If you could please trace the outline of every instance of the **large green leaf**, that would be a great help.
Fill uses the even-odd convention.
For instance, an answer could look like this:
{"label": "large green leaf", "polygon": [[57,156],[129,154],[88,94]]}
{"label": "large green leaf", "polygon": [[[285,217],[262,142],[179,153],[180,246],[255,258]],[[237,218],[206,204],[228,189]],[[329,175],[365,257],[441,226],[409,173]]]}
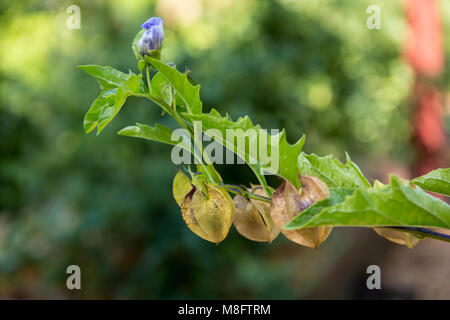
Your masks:
{"label": "large green leaf", "polygon": [[425,190],[445,195],[450,196],[450,167],[445,169],[438,169],[434,170],[423,176],[413,179],[412,182],[420,187]]}
{"label": "large green leaf", "polygon": [[330,197],[319,201],[305,210],[299,215],[284,226],[284,229],[297,229],[297,226],[302,224],[312,219],[315,215],[320,214],[320,212],[330,207],[335,206],[345,201],[346,197],[352,195],[355,191],[355,189],[339,188],[329,188]]}
{"label": "large green leaf", "polygon": [[[136,126],[129,126],[123,129],[118,132],[119,135],[141,138],[145,139],[164,143],[177,146],[184,149],[188,151],[198,160],[200,160],[198,154],[193,151],[193,147],[192,142],[189,136],[184,136],[180,135],[168,128],[164,126],[157,124],[153,127],[146,125],[137,123]],[[205,172],[205,174],[217,183],[221,183],[223,181],[212,166],[206,165],[202,163],[201,166]]]}
{"label": "large green leaf", "polygon": [[[153,127],[146,125],[137,123],[135,126],[129,126],[123,129],[118,132],[119,135],[141,138],[168,144],[172,145],[176,145],[180,143],[179,140],[180,136],[174,134],[172,130],[162,125],[157,124]],[[186,144],[179,144],[186,148],[190,151],[190,147]],[[171,137],[174,136],[174,139]]]}
{"label": "large green leaf", "polygon": [[[151,80],[152,93],[149,97],[152,99],[155,95],[160,98],[169,106],[173,106],[174,100],[175,98],[176,108],[176,112],[186,112],[186,106],[184,102],[179,93],[175,91],[168,80],[159,72],[155,74]],[[165,112],[163,110],[163,115]]]}
{"label": "large green leaf", "polygon": [[87,133],[93,130],[97,125],[97,133],[98,135],[117,114],[120,110],[128,97],[132,95],[141,93],[141,76],[136,74],[130,73],[125,80],[122,81],[119,86],[107,91],[102,91],[101,95],[95,100],[86,114],[84,121],[84,128]]}
{"label": "large green leaf", "polygon": [[[271,135],[266,131],[261,129],[260,125],[254,125],[248,116],[233,121],[228,115],[222,116],[213,108],[210,113],[204,114],[184,114],[191,122],[196,121],[201,121],[203,131],[214,129],[219,130],[220,134],[212,136],[215,140],[235,153],[247,163],[257,175],[262,175],[264,170],[268,171],[267,166],[272,159],[271,155],[274,154],[278,161],[278,168],[275,168],[276,172],[271,172],[287,179],[299,188],[300,184],[297,168],[297,159],[300,153],[305,140],[304,136],[294,144],[289,144],[286,140],[286,135],[284,130],[276,135]],[[245,139],[245,144],[236,143],[240,136]],[[261,154],[260,149],[267,147],[265,156]],[[228,134],[228,132],[232,132],[239,137]],[[256,153],[250,151],[257,150]],[[255,145],[256,149],[252,149]],[[252,132],[256,134],[249,134]]]}
{"label": "large green leaf", "polygon": [[202,104],[199,93],[200,89],[200,85],[193,86],[187,75],[180,72],[174,68],[167,65],[156,59],[155,59],[146,56],[146,60],[166,78],[179,95],[185,104],[188,111],[188,113],[197,114],[201,114],[202,110]]}
{"label": "large green leaf", "polygon": [[330,189],[331,197],[318,202],[304,211],[298,216],[285,225],[285,229],[296,229],[321,226],[350,226],[373,227],[396,226],[437,227],[450,228],[450,206],[418,187],[414,187],[407,181],[404,185],[398,176],[391,175],[391,184],[383,188],[355,189],[354,193],[350,195],[343,194],[341,189]]}
{"label": "large green leaf", "polygon": [[151,80],[152,94],[161,98],[168,106],[172,106],[172,104],[174,97],[174,93],[169,81],[159,72],[155,74]]}
{"label": "large green leaf", "polygon": [[185,149],[195,156],[196,156],[192,149],[192,145],[191,141],[189,137],[183,137],[174,132],[170,129],[157,123],[154,127],[138,123],[134,126],[129,126],[123,129],[118,132],[119,135],[126,136],[135,137],[177,146]]}
{"label": "large green leaf", "polygon": [[331,155],[320,157],[314,154],[310,154],[308,155],[302,152],[298,160],[298,167],[301,175],[310,175],[318,177],[326,183],[330,189],[338,187],[345,188],[358,188],[356,187],[366,188],[371,186],[368,180],[364,176],[359,168],[350,158],[346,153],[347,161],[345,165]]}
{"label": "large green leaf", "polygon": [[78,68],[84,71],[97,79],[102,90],[108,90],[113,89],[120,86],[129,78],[129,74],[124,73],[120,71],[109,66],[91,65],[79,65]]}
{"label": "large green leaf", "polygon": [[97,98],[91,105],[89,109],[84,118],[83,126],[86,133],[91,132],[98,124],[100,119],[104,118],[103,113],[110,108],[113,108],[115,99],[116,89],[111,89],[113,90],[102,91],[100,95]]}

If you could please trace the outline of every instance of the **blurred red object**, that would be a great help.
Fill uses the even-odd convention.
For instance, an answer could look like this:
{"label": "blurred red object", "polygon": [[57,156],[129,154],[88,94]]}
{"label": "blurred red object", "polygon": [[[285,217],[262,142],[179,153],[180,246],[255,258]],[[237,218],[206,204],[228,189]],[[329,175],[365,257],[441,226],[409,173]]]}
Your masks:
{"label": "blurred red object", "polygon": [[446,146],[446,138],[444,129],[442,123],[443,112],[442,103],[442,98],[440,93],[434,86],[417,81],[415,85],[414,96],[415,94],[415,109],[413,123],[414,132],[413,135],[413,140],[418,156],[416,165],[414,169],[414,175],[423,175],[436,168],[444,165],[441,152]]}
{"label": "blurred red object", "polygon": [[406,7],[406,17],[409,23],[409,29],[405,45],[404,55],[406,59],[416,73],[413,96],[413,142],[417,156],[413,171],[414,176],[422,175],[444,164],[442,153],[446,145],[446,137],[442,122],[443,114],[442,95],[429,79],[439,76],[444,68],[443,36],[437,0],[408,0]]}
{"label": "blurred red object", "polygon": [[417,98],[416,103],[416,108],[414,116],[415,130],[414,135],[425,150],[424,151],[431,153],[437,152],[445,146],[446,140],[445,132],[441,122],[443,115],[442,98],[440,93],[434,86],[418,82],[415,85],[415,94]]}
{"label": "blurred red object", "polygon": [[437,0],[408,0],[406,10],[406,17],[409,23],[409,29],[405,49],[405,55],[407,59],[416,72],[428,76],[436,76],[440,74],[444,67],[444,59],[442,31]]}

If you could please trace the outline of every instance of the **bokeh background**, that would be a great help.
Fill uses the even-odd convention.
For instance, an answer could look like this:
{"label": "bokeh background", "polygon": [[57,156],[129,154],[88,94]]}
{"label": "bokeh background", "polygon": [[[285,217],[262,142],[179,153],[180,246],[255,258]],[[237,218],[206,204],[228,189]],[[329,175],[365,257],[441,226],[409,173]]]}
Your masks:
{"label": "bokeh background", "polygon": [[[84,134],[82,124],[84,114],[99,92],[96,81],[76,68],[78,64],[110,65],[125,72],[129,69],[138,72],[130,44],[141,23],[151,16],[162,16],[166,22],[163,61],[174,61],[180,70],[189,67],[193,78],[202,85],[201,94],[206,110],[213,107],[235,118],[246,114],[266,128],[286,128],[290,142],[306,133],[305,151],[324,155],[332,153],[342,160],[347,150],[371,180],[387,181],[390,171],[407,178],[437,167],[449,167],[450,84],[450,1],[410,1],[370,0],[352,1],[242,0],[74,1],[48,0],[30,1],[2,0],[0,7],[0,298],[105,298],[109,299],[210,298],[300,299],[307,298],[450,298],[450,245],[432,240],[422,241],[413,251],[389,242],[367,229],[337,228],[318,251],[296,245],[280,236],[270,245],[252,242],[240,236],[233,228],[225,241],[217,246],[202,240],[186,229],[171,193],[171,184],[177,168],[170,161],[171,147],[116,135],[118,130],[137,121],[149,124],[159,122],[171,124],[156,106],[136,98],[130,98],[118,117],[98,136]],[[223,179],[234,184],[256,182],[245,165],[220,166]],[[366,269],[369,264],[379,264],[382,271],[382,290],[375,292],[365,290]],[[82,272],[82,290],[69,291],[66,287],[66,267],[72,264],[80,265]],[[69,30],[66,26],[68,5],[81,7],[81,30]],[[370,30],[365,24],[371,15],[365,11],[374,3],[381,9],[381,29]],[[274,187],[280,181],[270,179]]]}

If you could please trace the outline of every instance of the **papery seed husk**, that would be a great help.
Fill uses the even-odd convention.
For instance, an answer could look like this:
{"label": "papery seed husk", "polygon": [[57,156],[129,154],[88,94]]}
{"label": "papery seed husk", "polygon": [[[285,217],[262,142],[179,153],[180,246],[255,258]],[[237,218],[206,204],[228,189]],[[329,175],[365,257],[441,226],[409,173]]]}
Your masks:
{"label": "papery seed husk", "polygon": [[234,214],[234,205],[231,198],[227,192],[213,187],[207,186],[207,197],[198,189],[193,193],[192,198],[189,204],[192,218],[197,224],[196,231],[201,230],[201,232],[197,233],[191,228],[192,231],[206,240],[216,243],[218,243],[224,240],[228,233],[232,223]]}
{"label": "papery seed husk", "polygon": [[193,187],[188,177],[180,170],[179,169],[174,179],[172,189],[173,195],[178,205],[181,206],[181,204],[186,195],[191,191]]}
{"label": "papery seed husk", "polygon": [[290,181],[284,181],[272,196],[271,207],[271,213],[272,219],[286,237],[292,241],[305,246],[316,249],[328,237],[332,230],[332,227],[325,226],[292,230],[284,230],[283,226],[297,216],[308,207],[318,201],[329,197],[329,192],[326,184],[318,178],[311,176],[301,176],[302,189],[299,192]]}
{"label": "papery seed husk", "polygon": [[[280,230],[277,225],[273,221],[270,211],[270,203],[254,199],[250,199],[250,201],[257,209],[261,215],[265,224],[267,228],[270,232],[270,242],[276,238],[280,232]],[[263,188],[259,185],[255,185],[251,184],[252,188],[254,188],[250,191],[254,194],[265,197],[269,197]]]}
{"label": "papery seed husk", "polygon": [[192,232],[205,240],[210,241],[210,236],[203,231],[198,222],[195,216],[192,206],[192,199],[194,195],[198,191],[194,186],[191,191],[187,194],[180,205],[181,209],[182,217],[185,222],[187,226]]}
{"label": "papery seed husk", "polygon": [[250,240],[264,242],[270,241],[270,234],[266,227],[264,222],[260,214],[253,204],[245,198],[238,195],[234,197],[235,209],[235,214],[234,218],[233,223],[239,233],[246,238]]}
{"label": "papery seed husk", "polygon": [[402,245],[406,245],[408,248],[413,249],[418,243],[421,239],[420,239],[416,237],[412,234],[411,233],[394,230],[387,228],[373,228],[373,229],[376,233],[382,237],[383,237],[392,242]]}
{"label": "papery seed husk", "polygon": [[[243,236],[253,241],[266,242],[270,242],[277,237],[280,232],[279,228],[274,223],[270,215],[270,204],[265,202],[253,199],[250,200],[238,195],[234,197],[235,209],[235,214],[233,222],[238,232]],[[248,189],[249,192],[263,196],[267,196],[264,190],[258,186],[252,186],[252,189]]]}

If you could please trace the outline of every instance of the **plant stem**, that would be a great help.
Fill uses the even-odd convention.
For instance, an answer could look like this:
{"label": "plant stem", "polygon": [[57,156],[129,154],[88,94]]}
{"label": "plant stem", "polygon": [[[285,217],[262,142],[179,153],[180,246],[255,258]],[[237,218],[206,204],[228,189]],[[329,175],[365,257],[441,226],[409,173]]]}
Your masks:
{"label": "plant stem", "polygon": [[150,94],[134,94],[132,95],[137,96],[144,97],[157,104],[177,121],[183,129],[187,130],[190,134],[192,134],[192,130],[188,127],[182,118],[168,105],[160,98],[154,95]]}
{"label": "plant stem", "polygon": [[[179,123],[181,127],[187,131],[193,139],[198,148],[201,150],[197,143],[202,143],[195,140],[195,136],[193,131],[185,122],[175,110],[167,104],[160,98],[154,95],[150,94],[133,94],[136,96],[141,96],[146,98],[157,104],[170,115]],[[207,175],[210,181],[218,184],[222,182],[220,176],[212,164],[210,160],[206,154],[204,156],[208,164],[204,164],[201,158],[197,157],[194,149],[192,152],[194,156],[201,163],[199,163],[202,167]]]}
{"label": "plant stem", "polygon": [[239,186],[230,184],[223,184],[217,187],[223,187],[228,191],[234,194],[240,195],[246,197],[250,199],[253,199],[269,203],[271,202],[271,199],[263,196],[251,193]]}
{"label": "plant stem", "polygon": [[245,194],[248,198],[257,200],[262,201],[268,203],[272,202],[271,201],[271,199],[263,196],[258,195],[248,192]]}
{"label": "plant stem", "polygon": [[195,121],[194,123],[194,134],[192,138],[193,138],[194,144],[194,152],[195,150],[195,146],[200,152],[201,158],[203,158],[206,164],[207,165],[202,165],[211,181],[215,183],[222,183],[220,176],[214,167],[212,163],[212,162],[207,154],[203,152],[203,148],[202,141],[196,135],[196,130]]}
{"label": "plant stem", "polygon": [[439,233],[425,228],[413,227],[389,227],[392,229],[419,235],[424,236],[428,238],[431,238],[443,241],[450,242],[450,235],[448,234]]}
{"label": "plant stem", "polygon": [[257,178],[259,182],[268,196],[271,197],[272,195],[272,193],[269,188],[266,180],[264,176],[258,172],[256,171],[259,169],[253,170],[253,167],[252,170]]}
{"label": "plant stem", "polygon": [[172,94],[173,98],[172,103],[172,109],[175,111],[173,112],[177,112],[176,107],[177,107],[176,100],[175,90],[172,87]]}
{"label": "plant stem", "polygon": [[147,82],[149,90],[149,93],[152,94],[152,89],[151,85],[150,72],[149,70],[150,68],[149,64],[146,64],[146,72]]}

